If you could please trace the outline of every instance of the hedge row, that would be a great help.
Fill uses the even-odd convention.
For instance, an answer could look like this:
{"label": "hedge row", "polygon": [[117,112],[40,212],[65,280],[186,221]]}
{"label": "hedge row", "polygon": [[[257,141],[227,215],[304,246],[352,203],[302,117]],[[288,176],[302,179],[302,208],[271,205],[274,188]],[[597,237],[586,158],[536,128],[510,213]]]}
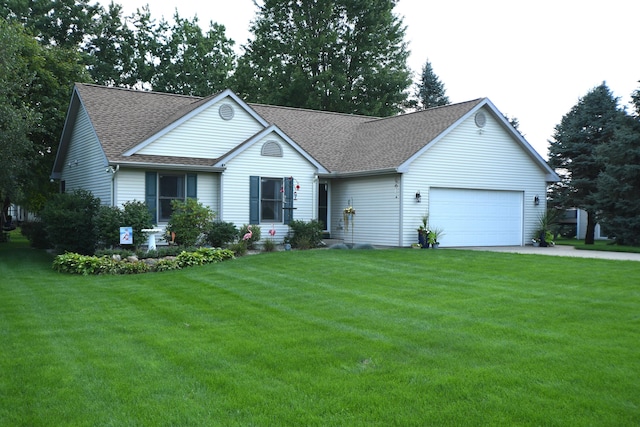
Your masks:
{"label": "hedge row", "polygon": [[58,272],[85,275],[126,274],[134,274],[174,270],[178,270],[187,267],[215,263],[234,258],[233,251],[226,249],[200,248],[192,252],[183,251],[175,257],[161,259],[153,262],[141,261],[134,257],[120,260],[111,256],[89,256],[76,253],[67,253],[56,256],[53,262],[53,269]]}

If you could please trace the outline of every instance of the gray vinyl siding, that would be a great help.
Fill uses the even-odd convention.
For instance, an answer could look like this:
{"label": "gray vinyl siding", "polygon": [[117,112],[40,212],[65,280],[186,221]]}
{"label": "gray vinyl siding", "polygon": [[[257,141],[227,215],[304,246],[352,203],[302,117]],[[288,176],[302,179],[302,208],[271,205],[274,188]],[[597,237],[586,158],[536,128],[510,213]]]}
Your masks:
{"label": "gray vinyl siding", "polygon": [[[472,117],[462,123],[413,162],[403,178],[404,212],[405,223],[403,235],[404,247],[417,240],[415,229],[420,225],[421,218],[427,211],[429,192],[430,187],[520,191],[524,192],[524,235],[525,243],[531,238],[538,222],[538,217],[546,208],[545,198],[546,192],[545,171],[538,166],[519,144],[491,115],[487,113],[487,121],[482,131],[476,126]],[[421,192],[421,204],[415,201],[416,190]],[[540,204],[536,207],[532,201],[537,194],[540,198]]]}
{"label": "gray vinyl siding", "polygon": [[66,193],[78,189],[83,189],[87,190],[100,199],[102,204],[111,205],[111,182],[112,174],[106,172],[107,163],[106,158],[84,108],[79,108],[74,128],[70,140],[69,149],[62,169],[61,180],[65,181]]}
{"label": "gray vinyl siding", "polygon": [[[332,225],[331,238],[344,239],[345,243],[365,243],[384,246],[400,246],[402,242],[399,241],[400,227],[401,176],[397,174],[372,177],[354,178],[347,180],[336,180],[331,183],[332,204],[330,221]],[[344,223],[343,210],[351,204],[356,211],[355,218],[347,231]]]}
{"label": "gray vinyl siding", "polygon": [[[185,157],[206,158],[218,158],[227,153],[240,144],[264,128],[242,108],[230,98],[226,98],[206,109],[160,137],[147,146],[138,151],[139,154]],[[219,111],[220,105],[225,104],[232,104],[235,111],[234,117],[230,120],[223,120],[220,116]]]}
{"label": "gray vinyl siding", "polygon": [[[301,185],[294,203],[293,219],[308,221],[316,218],[317,187],[316,168],[277,135],[271,134],[258,141],[226,164],[227,170],[221,174],[222,199],[225,203],[221,210],[220,218],[224,221],[235,223],[237,227],[250,223],[250,176],[255,176],[273,178],[284,178],[292,176],[295,180],[294,185]],[[275,240],[281,241],[288,231],[288,226],[282,223],[263,222],[259,224],[263,238],[269,237],[268,231],[273,227],[276,231]],[[262,145],[267,141],[276,141],[281,145],[283,153],[282,157],[261,156]]]}

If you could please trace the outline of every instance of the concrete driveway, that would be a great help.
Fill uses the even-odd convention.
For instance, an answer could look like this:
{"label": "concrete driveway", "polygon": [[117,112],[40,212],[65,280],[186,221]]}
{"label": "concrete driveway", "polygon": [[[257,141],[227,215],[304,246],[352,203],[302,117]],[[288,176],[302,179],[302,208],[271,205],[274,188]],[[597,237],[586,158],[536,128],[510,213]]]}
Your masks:
{"label": "concrete driveway", "polygon": [[577,257],[602,259],[621,260],[640,261],[640,253],[610,252],[604,251],[578,250],[571,246],[558,245],[553,247],[514,246],[498,247],[475,247],[453,248],[449,249],[459,249],[484,251],[505,252],[524,254],[529,254],[553,256],[558,256]]}

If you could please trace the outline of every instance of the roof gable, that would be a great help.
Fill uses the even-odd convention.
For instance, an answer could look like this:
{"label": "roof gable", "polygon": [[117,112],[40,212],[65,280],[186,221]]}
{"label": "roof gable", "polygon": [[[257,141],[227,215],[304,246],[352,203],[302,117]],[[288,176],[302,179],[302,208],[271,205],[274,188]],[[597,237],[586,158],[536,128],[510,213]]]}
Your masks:
{"label": "roof gable", "polygon": [[187,106],[177,111],[147,137],[142,141],[122,154],[126,157],[131,156],[139,152],[164,136],[177,129],[184,124],[212,107],[225,99],[231,99],[238,106],[246,112],[257,122],[263,127],[268,126],[268,123],[251,109],[236,95],[232,91],[228,89],[220,93],[207,98],[204,98],[198,102]]}
{"label": "roof gable", "polygon": [[304,150],[294,141],[290,138],[275,125],[271,125],[252,137],[223,156],[212,166],[217,167],[224,167],[228,161],[229,162],[255,144],[258,143],[271,134],[276,134],[285,142],[289,145],[304,158],[316,167],[319,173],[328,173],[329,171],[321,164]]}

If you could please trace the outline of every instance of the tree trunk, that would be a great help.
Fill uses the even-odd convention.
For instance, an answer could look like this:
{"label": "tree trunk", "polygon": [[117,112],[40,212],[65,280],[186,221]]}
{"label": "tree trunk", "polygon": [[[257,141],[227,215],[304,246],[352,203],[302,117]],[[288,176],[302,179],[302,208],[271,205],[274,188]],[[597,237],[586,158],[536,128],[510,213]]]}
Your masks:
{"label": "tree trunk", "polygon": [[590,245],[594,245],[595,235],[595,225],[596,227],[595,213],[587,210],[587,222],[585,238],[585,244]]}

